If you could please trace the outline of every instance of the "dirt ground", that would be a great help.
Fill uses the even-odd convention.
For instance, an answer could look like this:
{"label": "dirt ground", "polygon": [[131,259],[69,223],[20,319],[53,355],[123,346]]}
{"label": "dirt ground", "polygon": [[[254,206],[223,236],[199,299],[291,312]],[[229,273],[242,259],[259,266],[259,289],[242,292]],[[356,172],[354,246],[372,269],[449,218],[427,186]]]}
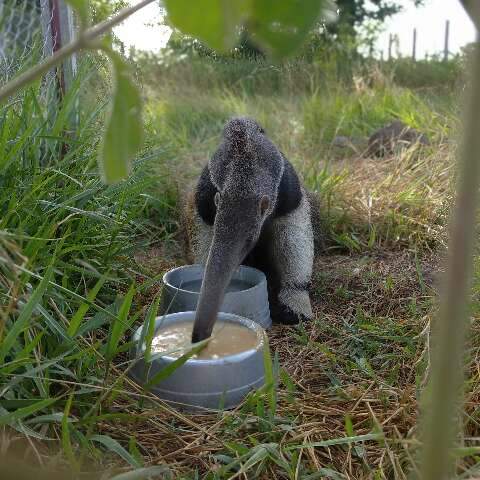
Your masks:
{"label": "dirt ground", "polygon": [[[219,470],[222,464],[217,454],[224,451],[229,443],[251,444],[273,439],[278,446],[297,445],[305,468],[312,471],[331,471],[332,478],[403,478],[412,466],[415,447],[415,426],[418,415],[418,394],[428,371],[428,345],[431,315],[434,310],[433,296],[439,273],[439,260],[432,253],[419,258],[412,251],[402,250],[352,255],[333,254],[323,255],[316,259],[311,293],[315,315],[315,321],[295,327],[274,325],[268,333],[273,354],[278,356],[280,370],[275,424],[264,427],[262,416],[241,408],[221,414],[188,415],[176,412],[169,407],[135,410],[141,420],[135,428],[139,441],[154,463],[166,463],[180,474],[196,468],[201,472]],[[373,431],[382,431],[388,441],[368,441],[352,446],[308,447],[308,443],[354,435],[368,435]],[[274,463],[266,465],[262,478],[287,478]],[[137,260],[142,261],[158,257],[158,251]],[[122,409],[134,407],[123,402],[119,405]],[[112,432],[109,424],[109,434],[118,436],[120,432]]]}

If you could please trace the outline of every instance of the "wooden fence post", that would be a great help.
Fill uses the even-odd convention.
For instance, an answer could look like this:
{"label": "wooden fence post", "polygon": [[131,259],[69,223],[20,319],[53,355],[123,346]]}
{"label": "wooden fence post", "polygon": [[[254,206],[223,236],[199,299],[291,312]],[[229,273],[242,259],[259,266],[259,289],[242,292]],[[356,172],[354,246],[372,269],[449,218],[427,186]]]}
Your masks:
{"label": "wooden fence post", "polygon": [[445,34],[444,53],[444,61],[448,61],[449,55],[449,44],[450,26],[450,22],[448,19],[446,22],[445,30]]}
{"label": "wooden fence post", "polygon": [[415,27],[413,30],[413,37],[412,56],[412,60],[415,61],[416,61],[416,56],[417,38],[417,30]]}
{"label": "wooden fence post", "polygon": [[393,36],[390,32],[389,36],[388,53],[388,60],[390,61],[392,58],[392,52],[393,40]]}

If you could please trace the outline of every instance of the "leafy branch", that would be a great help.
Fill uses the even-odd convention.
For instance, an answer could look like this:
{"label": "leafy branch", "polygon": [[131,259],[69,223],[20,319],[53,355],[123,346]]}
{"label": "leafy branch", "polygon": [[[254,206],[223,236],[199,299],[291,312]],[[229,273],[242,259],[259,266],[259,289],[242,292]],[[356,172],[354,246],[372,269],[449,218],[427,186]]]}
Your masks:
{"label": "leafy branch", "polygon": [[[143,0],[136,5],[125,8],[113,17],[95,26],[88,28],[81,28],[77,37],[70,43],[66,45],[38,64],[17,77],[11,80],[0,89],[0,104],[4,103],[8,98],[49,71],[70,56],[83,49],[96,49],[100,46],[94,41],[109,32],[117,25],[133,14],[147,5],[154,2],[156,0]],[[76,9],[80,19],[85,19],[85,7]],[[69,0],[68,2],[73,6],[82,5],[87,5],[81,0]],[[85,25],[85,20],[82,20],[82,25]]]}
{"label": "leafy branch", "polygon": [[142,141],[141,118],[141,99],[137,88],[129,76],[128,67],[120,55],[115,52],[105,43],[100,40],[102,36],[111,31],[113,27],[155,0],[142,0],[137,5],[125,8],[109,19],[89,28],[89,16],[88,3],[83,0],[66,0],[77,12],[80,22],[80,29],[76,38],[46,59],[12,80],[0,89],[0,105],[12,95],[47,72],[73,54],[83,49],[103,50],[110,59],[113,67],[114,89],[108,121],[99,152],[99,163],[104,181],[108,183],[115,183],[127,177],[131,160],[140,147]]}
{"label": "leafy branch", "polygon": [[[243,25],[248,25],[256,40],[276,59],[292,53],[299,47],[309,31],[317,21],[322,13],[331,17],[334,10],[333,0],[304,0],[300,9],[296,0],[284,0],[280,3],[275,0],[259,0],[255,2],[211,0],[164,0],[170,22],[185,33],[195,36],[217,50],[224,51],[234,46]],[[69,44],[64,46],[51,56],[12,80],[0,89],[0,106],[12,95],[59,64],[73,54],[83,49],[102,50],[107,54],[113,67],[114,89],[106,130],[100,147],[99,160],[103,178],[106,183],[118,182],[128,176],[131,160],[142,144],[141,99],[137,88],[130,77],[127,66],[122,57],[99,39],[116,25],[155,0],[142,0],[136,5],[125,8],[109,19],[93,27],[89,26],[89,3],[85,0],[64,0],[76,10],[80,23],[80,30],[76,38]]]}

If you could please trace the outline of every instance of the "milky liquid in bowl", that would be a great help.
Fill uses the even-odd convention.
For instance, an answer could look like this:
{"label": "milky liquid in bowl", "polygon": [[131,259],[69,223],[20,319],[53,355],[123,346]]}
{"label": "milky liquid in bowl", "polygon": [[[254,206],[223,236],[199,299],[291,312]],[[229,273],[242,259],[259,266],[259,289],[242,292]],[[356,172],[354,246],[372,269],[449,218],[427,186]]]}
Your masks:
{"label": "milky liquid in bowl", "polygon": [[[205,359],[216,359],[230,355],[236,354],[256,348],[260,340],[256,332],[242,325],[229,322],[217,321],[212,332],[212,337],[206,346],[197,354],[192,358]],[[165,353],[170,357],[177,358],[186,353],[192,346],[191,339],[193,324],[192,322],[179,322],[167,326],[158,330],[152,341],[152,353],[158,354]]]}
{"label": "milky liquid in bowl", "polygon": [[[255,286],[248,282],[233,278],[225,290],[225,293],[237,292],[249,289]],[[181,283],[180,288],[184,290],[192,292],[199,293],[201,288],[202,283],[202,279],[197,279],[188,281]]]}
{"label": "milky liquid in bowl", "polygon": [[[227,336],[227,340],[220,343],[228,346],[227,353],[240,350],[239,353],[221,356],[217,358],[190,358],[168,375],[149,387],[150,391],[163,401],[172,402],[173,407],[188,411],[198,411],[198,409],[229,409],[238,406],[251,391],[261,387],[265,382],[264,357],[264,329],[253,321],[230,313],[219,312],[215,331]],[[129,374],[141,385],[151,382],[176,361],[180,352],[175,356],[171,352],[171,342],[161,345],[160,338],[155,341],[154,350],[163,350],[167,348],[169,352],[153,354],[149,363],[145,359],[146,342],[144,337],[147,325],[140,325],[134,334],[132,340],[131,358],[135,360]],[[155,320],[154,326],[155,338],[169,327],[184,324],[184,339],[189,346],[196,311],[187,311],[158,316]],[[232,348],[232,342],[227,335],[231,330],[221,330],[222,324],[236,325],[253,332],[246,342],[241,342],[240,348]],[[212,355],[223,355],[223,351]]]}

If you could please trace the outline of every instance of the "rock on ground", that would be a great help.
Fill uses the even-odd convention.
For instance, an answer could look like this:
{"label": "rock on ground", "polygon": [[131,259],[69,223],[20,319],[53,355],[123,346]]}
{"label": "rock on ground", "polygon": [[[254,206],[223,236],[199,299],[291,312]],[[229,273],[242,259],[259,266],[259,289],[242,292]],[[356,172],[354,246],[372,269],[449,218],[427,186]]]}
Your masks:
{"label": "rock on ground", "polygon": [[397,148],[407,148],[415,144],[422,145],[429,145],[430,143],[428,137],[424,134],[415,129],[410,127],[399,120],[396,120],[376,131],[369,137],[368,143],[367,156],[382,156],[394,153]]}

